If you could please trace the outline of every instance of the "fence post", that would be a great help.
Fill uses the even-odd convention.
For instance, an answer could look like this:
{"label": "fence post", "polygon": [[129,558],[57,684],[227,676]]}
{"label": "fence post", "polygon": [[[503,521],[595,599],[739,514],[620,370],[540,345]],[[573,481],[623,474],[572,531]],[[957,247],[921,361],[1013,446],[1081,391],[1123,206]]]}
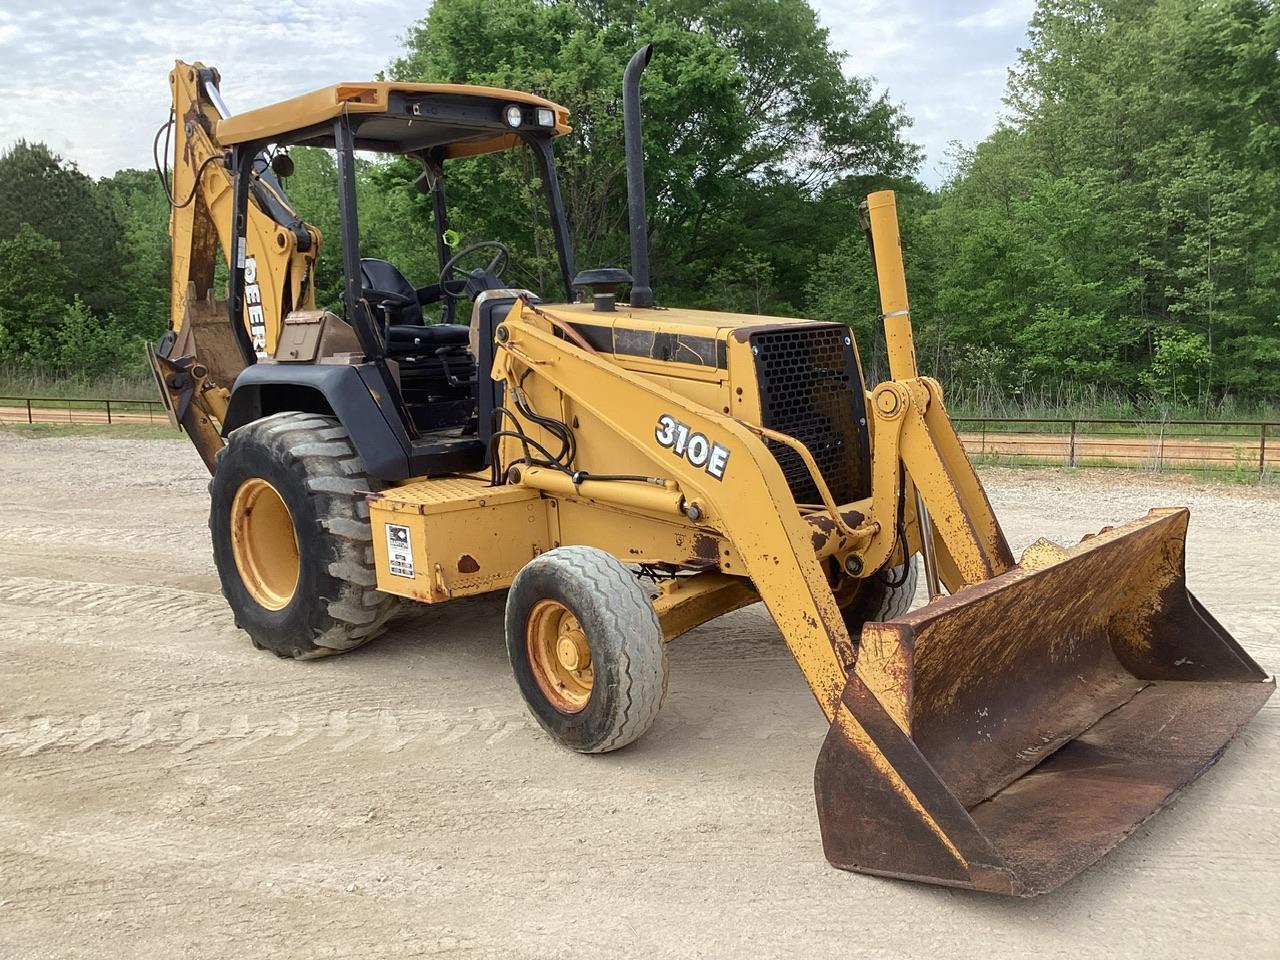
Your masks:
{"label": "fence post", "polygon": [[31,424],[33,423],[32,407],[32,400],[27,397],[26,404],[28,419],[28,423]]}
{"label": "fence post", "polygon": [[1259,466],[1259,480],[1263,479],[1265,474],[1266,456],[1266,449],[1267,423],[1263,422],[1260,426]]}
{"label": "fence post", "polygon": [[1074,468],[1076,464],[1076,448],[1077,426],[1077,421],[1073,418],[1071,421],[1069,459],[1069,467]]}
{"label": "fence post", "polygon": [[105,399],[106,412],[107,424],[111,426],[112,422],[111,402],[108,398],[106,401]]}

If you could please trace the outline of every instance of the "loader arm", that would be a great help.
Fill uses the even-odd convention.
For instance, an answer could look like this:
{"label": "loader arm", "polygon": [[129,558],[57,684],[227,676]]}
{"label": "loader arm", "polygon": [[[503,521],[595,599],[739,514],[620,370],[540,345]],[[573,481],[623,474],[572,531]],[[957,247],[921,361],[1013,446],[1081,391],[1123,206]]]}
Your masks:
{"label": "loader arm", "polygon": [[[499,347],[493,370],[494,379],[515,386],[532,375],[545,380],[647,456],[657,477],[676,481],[684,498],[684,512],[690,521],[727,539],[744,568],[722,571],[749,577],[773,618],[837,738],[871,763],[876,781],[898,807],[912,811],[912,821],[961,873],[988,868],[972,864],[955,840],[956,827],[945,820],[953,811],[931,807],[881,750],[873,734],[855,714],[848,688],[884,693],[891,706],[877,709],[877,715],[902,714],[906,700],[900,695],[902,651],[886,644],[863,659],[848,633],[831,588],[815,555],[813,527],[804,521],[777,462],[757,432],[745,424],[676,395],[589,352],[556,333],[570,329],[551,312],[520,302],[497,332]],[[729,451],[720,479],[666,449],[654,435],[667,416]],[[869,520],[863,529],[893,529],[896,505],[881,524]],[[887,444],[878,456],[893,455]]]}
{"label": "loader arm", "polygon": [[[531,381],[548,384],[561,398],[560,413],[581,409],[594,428],[625,441],[631,467],[640,453],[659,496],[609,494],[639,515],[676,504],[686,523],[727,543],[713,577],[746,576],[770,612],[831,726],[815,770],[815,792],[827,859],[846,869],[1028,896],[1054,888],[1105,853],[1210,766],[1275,688],[1272,682],[1185,588],[1186,510],[1163,510],[1065,549],[1039,541],[1016,564],[993,510],[946,414],[939,384],[917,374],[892,194],[871,197],[869,215],[893,378],[870,393],[873,433],[871,498],[842,516],[802,444],[685,398],[600,356],[552,309],[519,303],[498,330],[493,376],[518,396]],[[799,507],[767,439],[796,449],[819,490],[828,525],[842,529],[844,570],[866,578],[891,564],[905,530],[904,498],[915,492],[918,542],[930,572],[931,603],[894,621],[867,624],[851,638],[817,553],[813,506]],[[714,473],[667,442],[671,423],[725,451]],[[570,498],[647,478],[582,477],[562,467],[563,482],[542,486]],[[505,462],[520,460],[510,438]],[[509,480],[532,486],[518,469]]]}
{"label": "loader arm", "polygon": [[[772,614],[827,719],[835,714],[854,659],[853,646],[812,545],[813,528],[803,521],[777,462],[762,440],[742,423],[672,393],[555,335],[554,311],[537,310],[521,300],[499,330],[493,379],[515,385],[529,370],[594,415],[651,460],[654,476],[668,478],[679,484],[691,523],[728,538],[745,569],[725,571],[749,577]],[[656,442],[655,431],[663,417],[671,417],[722,447],[729,453],[722,478],[717,479]]]}

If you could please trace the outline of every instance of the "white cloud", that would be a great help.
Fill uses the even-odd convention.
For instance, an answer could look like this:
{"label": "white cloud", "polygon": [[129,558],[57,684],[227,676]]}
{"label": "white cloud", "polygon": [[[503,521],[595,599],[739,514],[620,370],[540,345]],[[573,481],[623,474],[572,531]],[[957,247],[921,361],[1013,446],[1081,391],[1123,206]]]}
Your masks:
{"label": "white cloud", "polygon": [[255,107],[337,81],[368,79],[401,50],[400,35],[427,10],[423,0],[222,0],[217,4],[163,2],[159,0],[72,0],[28,19],[0,10],[0,99],[6,106],[0,117],[0,146],[18,139],[43,140],[91,175],[106,175],[122,167],[149,167],[153,132],[168,117],[168,74],[177,59],[202,61],[220,68],[224,98],[234,111]]}
{"label": "white cloud", "polygon": [[958,26],[971,29],[1000,30],[1016,28],[1020,31],[1024,28],[1029,18],[1033,5],[1022,0],[1003,0],[973,14],[963,17],[956,22]]}
{"label": "white cloud", "polygon": [[[404,33],[428,10],[428,0],[221,0],[216,4],[167,0],[61,0],[53,10],[33,10],[29,0],[0,1],[0,148],[19,138],[44,141],[92,175],[106,175],[122,167],[149,167],[152,135],[168,114],[168,73],[175,59],[200,60],[221,69],[224,99],[233,110],[248,109],[337,81],[368,79],[400,52]],[[916,121],[910,135],[927,150],[923,178],[934,184],[944,175],[946,146],[953,138],[974,143],[992,130],[999,112],[1005,68],[1012,63],[1034,0],[947,3],[943,0],[815,0],[822,23],[830,29],[834,46],[847,52],[846,70],[875,77]]]}
{"label": "white cloud", "polygon": [[974,144],[992,132],[999,118],[1007,68],[1015,62],[1035,0],[1001,0],[997,2],[948,2],[944,0],[915,0],[909,4],[890,0],[815,0],[821,22],[830,30],[832,45],[847,52],[846,69],[853,74],[872,75],[914,121],[908,136],[923,146],[926,158],[919,174],[928,183],[934,186],[949,175],[948,151],[952,141]]}

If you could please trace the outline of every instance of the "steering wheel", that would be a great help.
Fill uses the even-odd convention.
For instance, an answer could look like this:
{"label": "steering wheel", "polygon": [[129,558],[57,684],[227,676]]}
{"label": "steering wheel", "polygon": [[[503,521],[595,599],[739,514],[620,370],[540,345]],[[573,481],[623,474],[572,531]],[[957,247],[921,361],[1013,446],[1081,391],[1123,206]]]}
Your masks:
{"label": "steering wheel", "polygon": [[486,274],[500,278],[509,263],[509,251],[506,245],[498,241],[486,240],[466,246],[451,257],[441,268],[439,283],[443,296],[456,300],[464,297],[468,291],[465,287],[455,292],[457,286],[456,282],[451,283],[455,271],[460,261],[479,250],[493,247],[498,251],[482,270],[465,271],[472,280]]}

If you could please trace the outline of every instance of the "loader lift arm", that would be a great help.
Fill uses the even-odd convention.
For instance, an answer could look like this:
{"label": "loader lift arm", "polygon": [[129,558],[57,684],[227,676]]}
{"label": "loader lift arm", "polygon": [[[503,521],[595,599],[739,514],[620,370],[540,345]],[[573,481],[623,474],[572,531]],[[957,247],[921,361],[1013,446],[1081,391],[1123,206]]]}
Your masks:
{"label": "loader lift arm", "polygon": [[[814,777],[827,858],[847,869],[1027,896],[1051,890],[1110,849],[1208,766],[1270,695],[1275,685],[1186,590],[1183,554],[1187,511],[1163,510],[1065,549],[1041,540],[1015,563],[993,510],[946,414],[939,384],[916,373],[891,195],[873,196],[871,217],[894,377],[869,394],[874,421],[871,497],[847,510],[800,508],[765,440],[770,432],[671,393],[595,355],[552,309],[521,302],[498,330],[493,377],[515,390],[549,386],[565,409],[582,410],[645,457],[689,524],[725,543],[718,570],[689,577],[691,586],[706,578],[702,618],[744,603],[742,592],[723,589],[725,575],[746,578],[768,608],[831,727]],[[851,638],[819,559],[833,524],[844,529],[840,557],[844,569],[872,577],[901,550],[934,551],[939,575],[952,594],[896,621],[867,624]],[[727,450],[727,467],[718,478],[654,441],[665,418]],[[569,478],[552,485],[517,469],[510,482],[650,509],[622,480]],[[903,545],[896,520],[911,490],[921,521]],[[1051,836],[1034,828],[1055,810]],[[903,291],[897,305],[892,298],[895,276]],[[825,504],[831,498],[814,470]]]}
{"label": "loader lift arm", "polygon": [[[554,335],[560,325],[552,313],[524,304],[497,332],[501,347],[494,368],[495,379],[518,384],[532,371],[640,447],[663,415],[674,415],[691,429],[728,448],[731,466],[718,481],[683,458],[654,459],[654,470],[675,479],[684,495],[684,514],[730,542],[743,569],[726,571],[749,579],[768,609],[836,737],[857,747],[860,756],[879,757],[876,779],[901,804],[917,812],[917,820],[957,863],[966,863],[949,830],[877,748],[872,733],[863,726],[844,694],[850,686],[896,693],[891,676],[893,658],[882,656],[860,658],[814,551],[814,527],[803,519],[776,460],[755,431],[734,419],[663,392],[644,379],[629,374]],[[873,468],[873,473],[897,472],[897,445],[884,444],[875,455],[891,462],[892,471]],[[724,608],[704,611],[708,619],[741,602],[737,594],[727,594]],[[892,520],[868,526],[893,531]],[[896,503],[880,516],[893,518]],[[885,561],[894,547],[890,531]]]}

